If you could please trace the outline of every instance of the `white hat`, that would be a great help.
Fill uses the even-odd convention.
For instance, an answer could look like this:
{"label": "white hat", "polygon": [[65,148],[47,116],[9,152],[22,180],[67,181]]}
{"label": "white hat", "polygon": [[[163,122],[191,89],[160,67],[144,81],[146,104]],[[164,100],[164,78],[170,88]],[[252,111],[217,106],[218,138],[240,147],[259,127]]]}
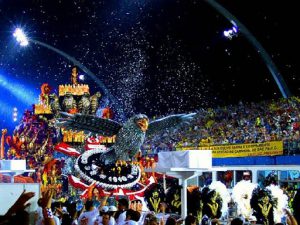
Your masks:
{"label": "white hat", "polygon": [[109,207],[107,206],[102,206],[100,210],[102,212],[108,212],[109,211]]}
{"label": "white hat", "polygon": [[244,173],[243,171],[243,176],[250,176],[251,175],[249,171],[245,171]]}
{"label": "white hat", "polygon": [[250,216],[248,220],[251,222],[252,221],[257,221],[257,218],[254,216]]}
{"label": "white hat", "polygon": [[113,205],[109,206],[109,207],[108,211],[112,212],[116,212],[117,211],[117,207]]}

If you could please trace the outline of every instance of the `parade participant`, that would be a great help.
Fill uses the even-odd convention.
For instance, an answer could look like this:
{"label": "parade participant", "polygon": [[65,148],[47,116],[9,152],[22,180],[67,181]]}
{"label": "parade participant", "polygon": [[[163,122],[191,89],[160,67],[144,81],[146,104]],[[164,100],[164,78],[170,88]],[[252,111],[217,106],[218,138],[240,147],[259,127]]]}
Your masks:
{"label": "parade participant", "polygon": [[170,209],[171,212],[174,213],[181,214],[181,189],[182,187],[178,185],[173,185],[168,191],[166,195],[166,200]]}
{"label": "parade participant", "polygon": [[165,201],[165,194],[164,194],[162,186],[159,184],[158,184],[155,183],[148,187],[148,188],[145,193],[145,199],[147,203],[147,205],[150,211],[152,211],[156,213],[159,213],[162,208],[160,207],[161,203]]}
{"label": "parade participant", "polygon": [[222,201],[215,190],[211,190],[207,187],[202,190],[203,196],[203,207],[202,214],[207,216],[211,219],[220,218],[222,214],[221,210],[222,206]]}
{"label": "parade participant", "polygon": [[124,223],[124,225],[138,225],[138,222],[140,218],[141,214],[139,212],[132,209],[128,209],[126,213],[126,219]]}
{"label": "parade participant", "polygon": [[116,218],[115,216],[116,222],[116,224],[119,225],[123,225],[126,219],[126,211],[128,210],[129,206],[129,201],[127,199],[123,198],[122,198],[118,200],[118,211],[116,213]]}
{"label": "parade participant", "polygon": [[94,223],[94,225],[115,225],[116,223],[115,218],[113,217],[109,206],[102,206],[100,210],[100,214],[97,218]]}
{"label": "parade participant", "polygon": [[275,203],[274,199],[272,198],[271,191],[265,188],[256,187],[253,191],[252,197],[250,202],[251,206],[254,211],[253,215],[257,218],[257,223],[260,224],[269,225],[273,225],[274,223],[274,219],[273,210],[275,206],[275,209],[277,205]]}
{"label": "parade participant", "polygon": [[89,200],[87,200],[85,204],[85,211],[82,213],[81,214],[78,219],[78,224],[81,225],[94,225],[94,220],[95,222],[96,218],[99,214],[98,208],[94,207],[93,205],[93,201]]}
{"label": "parade participant", "polygon": [[106,225],[110,225],[111,217],[109,213],[110,212],[105,212],[104,214],[103,212],[102,219],[102,223],[97,223],[99,224]]}
{"label": "parade participant", "polygon": [[250,200],[252,195],[253,190],[257,187],[257,184],[253,184],[250,180],[244,180],[244,179],[240,181],[233,187],[232,192],[232,198],[237,207],[237,215],[242,216],[247,219],[252,215],[252,209],[250,204]]}
{"label": "parade participant", "polygon": [[189,214],[191,214],[196,217],[198,221],[201,221],[202,217],[203,202],[202,198],[202,194],[199,187],[197,186],[192,186],[187,188],[187,209]]}

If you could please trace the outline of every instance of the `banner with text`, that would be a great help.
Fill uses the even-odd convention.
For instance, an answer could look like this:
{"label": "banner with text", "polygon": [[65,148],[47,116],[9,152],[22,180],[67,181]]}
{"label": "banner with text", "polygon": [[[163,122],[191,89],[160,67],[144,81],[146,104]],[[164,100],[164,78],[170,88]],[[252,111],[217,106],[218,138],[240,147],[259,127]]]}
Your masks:
{"label": "banner with text", "polygon": [[275,142],[255,143],[242,144],[228,145],[206,146],[200,147],[184,147],[176,148],[179,150],[212,150],[212,154],[213,158],[237,157],[256,156],[264,156],[283,155],[283,142],[281,141],[273,141]]}

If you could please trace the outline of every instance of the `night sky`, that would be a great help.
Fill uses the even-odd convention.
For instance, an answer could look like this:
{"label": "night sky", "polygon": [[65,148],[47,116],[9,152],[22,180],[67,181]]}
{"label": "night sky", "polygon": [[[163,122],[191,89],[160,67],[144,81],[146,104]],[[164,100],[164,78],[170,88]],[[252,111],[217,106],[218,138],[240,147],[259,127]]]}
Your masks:
{"label": "night sky", "polygon": [[[235,104],[239,101],[256,101],[281,98],[281,94],[269,70],[255,49],[242,33],[230,40],[223,37],[223,31],[233,25],[206,2],[201,0],[108,0],[102,1],[72,0],[0,0],[0,128],[11,128],[19,123],[12,121],[13,106],[18,108],[20,118],[25,109],[31,109],[32,104],[37,103],[41,84],[46,82],[50,84],[56,92],[59,84],[69,83],[72,62],[47,48],[32,43],[26,47],[20,48],[11,34],[17,26],[23,27],[29,37],[52,46],[68,54],[76,59],[96,75],[105,85],[109,91],[118,101],[118,106],[122,107],[127,117],[136,113],[144,113],[150,116],[155,116],[194,111],[202,107],[206,108],[221,105]],[[300,90],[299,66],[296,62],[297,56],[296,52],[299,48],[298,31],[299,26],[296,22],[296,1],[250,0],[218,1],[248,28],[267,51],[283,77],[293,95],[299,96]],[[94,92],[101,89],[91,77],[86,76],[86,81]],[[103,106],[108,102],[102,101]]]}

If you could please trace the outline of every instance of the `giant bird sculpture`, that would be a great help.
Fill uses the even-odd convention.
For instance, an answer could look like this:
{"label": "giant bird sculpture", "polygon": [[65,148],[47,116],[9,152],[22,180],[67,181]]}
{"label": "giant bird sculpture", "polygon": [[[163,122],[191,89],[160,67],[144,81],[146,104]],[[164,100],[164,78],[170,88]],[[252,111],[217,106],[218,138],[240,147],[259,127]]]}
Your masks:
{"label": "giant bird sculpture", "polygon": [[177,126],[184,122],[188,123],[193,118],[196,113],[184,114],[178,114],[172,115],[150,122],[147,116],[143,114],[138,114],[132,117],[126,122],[123,125],[113,120],[100,118],[91,115],[73,114],[63,113],[61,114],[68,117],[59,119],[58,125],[62,126],[67,129],[78,130],[82,130],[86,132],[89,132],[103,136],[111,136],[116,135],[116,140],[114,145],[110,148],[108,152],[104,154],[102,158],[105,160],[106,164],[111,163],[117,160],[130,161],[138,153],[144,141],[146,136],[152,135],[169,128]]}
{"label": "giant bird sculpture", "polygon": [[[163,130],[172,128],[184,123],[188,123],[192,120],[196,113],[184,114],[178,114],[172,115],[159,119],[150,122],[147,116],[143,114],[138,114],[132,117],[123,124],[121,124],[113,120],[96,117],[91,115],[75,114],[69,114],[64,112],[60,113],[65,117],[59,119],[57,125],[66,128],[64,129],[81,130],[86,132],[103,136],[111,136],[116,135],[115,143],[106,152],[96,151],[88,151],[79,156],[75,168],[85,180],[92,182],[95,180],[104,183],[117,184],[119,179],[120,183],[128,182],[133,179],[139,179],[140,177],[139,171],[133,171],[138,169],[128,168],[128,166],[118,166],[117,161],[125,162],[126,161],[132,161],[134,157],[140,150],[140,148],[144,142],[146,136],[157,134]],[[128,176],[124,176],[128,173],[135,174],[136,177],[128,180]],[[109,167],[115,167],[108,171]],[[109,172],[109,177],[106,176]],[[131,185],[134,183],[130,181]]]}

